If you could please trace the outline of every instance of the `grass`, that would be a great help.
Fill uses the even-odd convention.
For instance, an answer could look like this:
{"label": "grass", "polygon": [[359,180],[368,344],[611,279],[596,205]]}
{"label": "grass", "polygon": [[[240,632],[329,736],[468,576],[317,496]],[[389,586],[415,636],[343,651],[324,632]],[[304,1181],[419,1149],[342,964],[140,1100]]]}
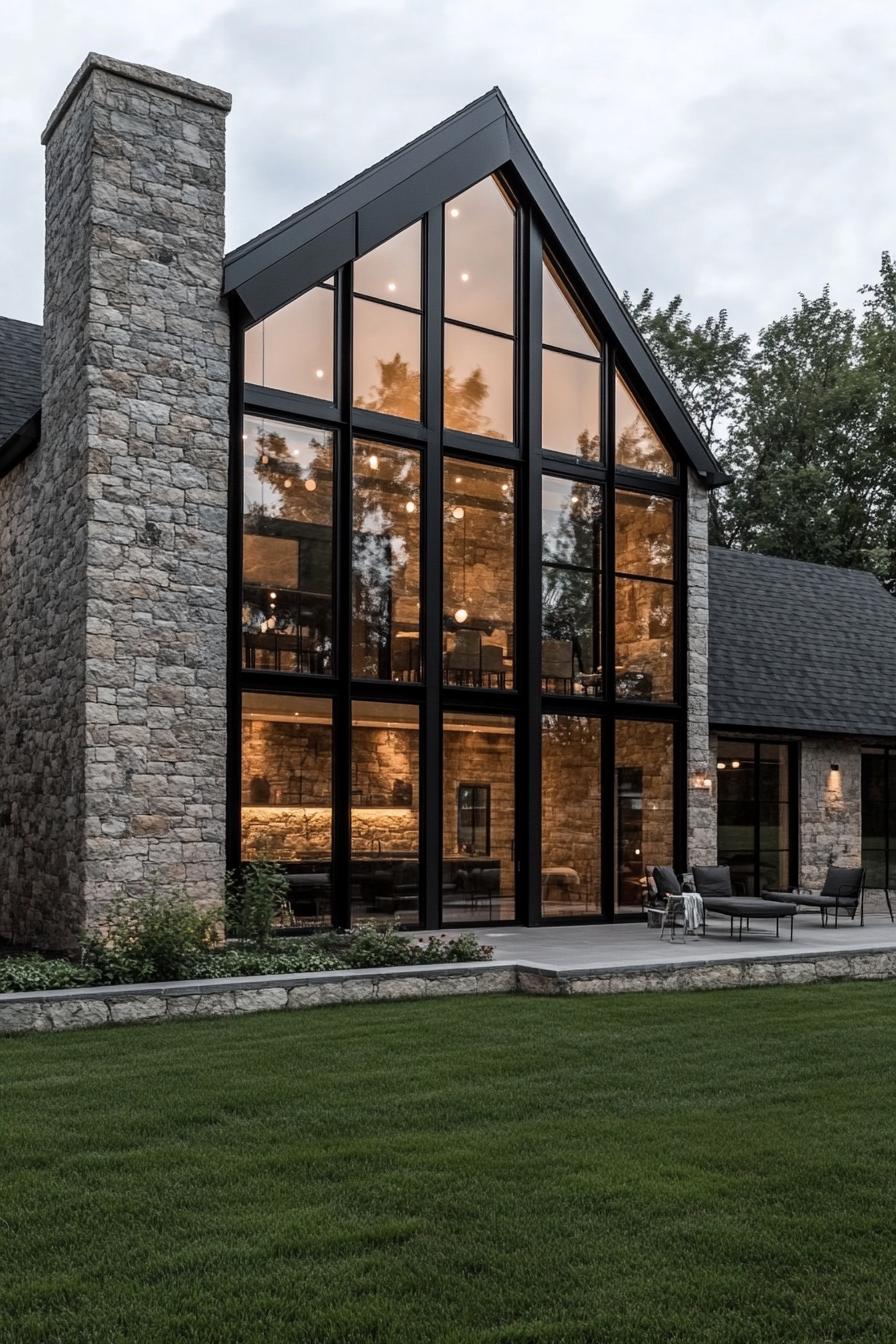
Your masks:
{"label": "grass", "polygon": [[516,997],[350,1007],[0,1041],[0,1338],[4,1344],[250,1344],[393,1344],[643,1344],[892,1341],[896,1336],[891,1279],[896,1233],[896,984],[849,984],[732,992],[544,1000]]}

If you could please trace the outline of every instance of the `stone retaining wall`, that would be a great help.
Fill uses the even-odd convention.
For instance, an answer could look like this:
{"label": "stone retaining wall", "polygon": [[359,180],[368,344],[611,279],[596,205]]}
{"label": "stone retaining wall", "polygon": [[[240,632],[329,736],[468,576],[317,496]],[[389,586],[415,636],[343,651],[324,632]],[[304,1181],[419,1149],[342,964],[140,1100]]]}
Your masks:
{"label": "stone retaining wall", "polygon": [[473,963],[301,974],[51,991],[0,995],[0,1035],[63,1030],[135,1022],[153,1023],[175,1019],[239,1015],[252,1012],[310,1008],[346,1003],[418,999],[469,994],[523,993],[540,996],[721,989],[856,979],[879,980],[896,978],[896,949],[781,957],[769,956],[737,961],[711,961],[590,970],[554,970],[523,962]]}

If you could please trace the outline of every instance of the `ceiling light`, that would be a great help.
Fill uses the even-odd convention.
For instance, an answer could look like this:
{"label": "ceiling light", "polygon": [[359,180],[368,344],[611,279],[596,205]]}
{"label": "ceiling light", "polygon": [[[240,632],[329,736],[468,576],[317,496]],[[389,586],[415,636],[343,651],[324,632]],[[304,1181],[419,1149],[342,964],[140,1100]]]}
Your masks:
{"label": "ceiling light", "polygon": [[416,505],[413,500],[408,500],[405,506],[405,509],[408,514],[413,514],[416,510]]}
{"label": "ceiling light", "polygon": [[369,465],[372,469],[376,470],[378,466],[378,456],[375,454],[371,454],[368,459]]}
{"label": "ceiling light", "polygon": [[271,591],[269,594],[270,599],[275,600],[277,596],[277,594],[275,591]]}
{"label": "ceiling light", "polygon": [[316,491],[317,485],[316,481],[312,478],[309,478],[304,481],[304,486],[307,491],[312,492]]}
{"label": "ceiling light", "polygon": [[464,517],[464,509],[460,506],[455,506],[452,510],[452,517],[456,520],[461,521]]}
{"label": "ceiling light", "polygon": [[284,489],[291,489],[293,484],[292,479],[288,478],[283,482]]}
{"label": "ceiling light", "polygon": [[466,283],[470,280],[470,276],[468,272],[462,272],[460,275],[460,279],[462,283]]}
{"label": "ceiling light", "polygon": [[451,217],[455,218],[459,217],[460,212],[457,207],[452,207],[449,212]]}
{"label": "ceiling light", "polygon": [[319,368],[315,373],[316,378],[320,380],[324,378],[324,370]]}
{"label": "ceiling light", "polygon": [[454,613],[454,619],[458,624],[462,624],[466,622],[468,618],[468,612],[464,607],[459,607]]}
{"label": "ceiling light", "polygon": [[397,287],[395,283],[390,281],[387,286],[388,291],[393,293],[396,291]]}
{"label": "ceiling light", "polygon": [[269,456],[266,454],[261,454],[260,461],[262,465],[267,465],[269,461]]}
{"label": "ceiling light", "polygon": [[454,480],[455,484],[461,484],[462,480],[462,476],[455,476]]}

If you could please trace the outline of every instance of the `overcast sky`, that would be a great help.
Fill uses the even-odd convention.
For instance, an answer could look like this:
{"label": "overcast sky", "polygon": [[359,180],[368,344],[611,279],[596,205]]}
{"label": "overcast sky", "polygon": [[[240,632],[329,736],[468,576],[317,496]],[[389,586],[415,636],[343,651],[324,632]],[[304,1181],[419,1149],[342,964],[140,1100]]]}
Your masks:
{"label": "overcast sky", "polygon": [[736,326],[753,331],[829,281],[837,298],[853,303],[858,285],[874,278],[882,249],[896,246],[896,4],[889,0],[478,0],[65,0],[0,0],[4,35],[0,98],[0,314],[40,321],[42,297],[43,155],[38,138],[57,97],[89,49],[167,69],[231,90],[235,102],[228,123],[228,247],[242,242],[422,132],[495,84],[499,85],[617,290],[652,287],[662,299],[680,291],[696,316],[727,307]]}

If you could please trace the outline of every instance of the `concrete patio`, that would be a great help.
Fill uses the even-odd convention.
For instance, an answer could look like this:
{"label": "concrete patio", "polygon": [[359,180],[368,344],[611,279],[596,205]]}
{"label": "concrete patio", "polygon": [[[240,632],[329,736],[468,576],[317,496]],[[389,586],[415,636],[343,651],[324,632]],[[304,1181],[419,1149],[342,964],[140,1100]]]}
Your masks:
{"label": "concrete patio", "polygon": [[[827,954],[845,954],[865,952],[896,952],[896,926],[886,914],[866,914],[864,927],[846,918],[838,927],[822,928],[817,914],[801,914],[795,918],[793,942],[789,941],[789,924],[782,921],[780,938],[775,938],[773,921],[764,921],[744,930],[742,942],[729,936],[729,920],[707,915],[706,936],[689,936],[682,942],[680,928],[673,944],[667,931],[661,940],[659,930],[648,928],[644,922],[543,927],[469,928],[479,942],[493,946],[495,961],[530,965],[553,971],[639,972],[643,970],[708,963],[756,961],[765,958],[802,958]],[[463,930],[451,928],[451,936]]]}

